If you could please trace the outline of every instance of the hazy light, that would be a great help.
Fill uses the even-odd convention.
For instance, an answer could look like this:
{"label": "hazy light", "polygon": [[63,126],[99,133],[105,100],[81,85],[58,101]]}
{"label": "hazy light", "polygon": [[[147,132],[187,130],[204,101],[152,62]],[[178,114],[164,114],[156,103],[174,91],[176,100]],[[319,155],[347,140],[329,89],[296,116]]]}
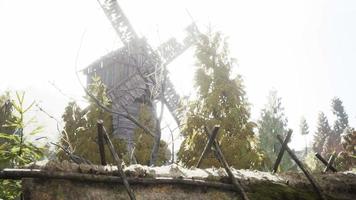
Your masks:
{"label": "hazy light", "polygon": [[[155,0],[151,1],[121,0],[120,3],[134,27],[141,36],[145,36],[154,47],[172,36],[177,36],[192,20],[185,10],[189,11],[200,27],[204,28],[209,25],[222,32],[228,37],[233,56],[238,59],[237,72],[243,75],[249,100],[252,105],[252,116],[254,120],[258,119],[260,111],[267,100],[268,91],[273,88],[277,89],[289,120],[289,127],[294,129],[295,137],[292,141],[294,147],[300,149],[305,145],[299,134],[299,119],[304,115],[310,127],[309,142],[314,131],[318,111],[326,112],[331,122],[330,101],[333,96],[339,96],[343,101],[350,118],[350,126],[356,126],[356,95],[351,91],[356,82],[355,76],[356,31],[354,24],[356,5],[356,1],[310,1],[306,0],[296,1],[275,0],[267,1],[205,1],[201,0],[191,1],[173,1]],[[33,1],[0,1],[0,23],[1,27],[0,42],[0,90],[13,89],[27,90],[29,98],[39,100],[45,109],[59,119],[69,99],[56,90],[49,82],[54,82],[63,92],[76,99],[80,99],[84,95],[74,75],[76,58],[79,50],[78,68],[82,69],[96,59],[121,45],[120,41],[95,0],[55,1],[37,0]],[[180,94],[187,95],[192,93],[192,83],[194,67],[193,50],[191,49],[169,66],[170,76]],[[38,120],[46,120],[47,132],[53,139],[56,134],[54,122],[43,116]],[[171,137],[167,134],[163,138],[169,141]]]}

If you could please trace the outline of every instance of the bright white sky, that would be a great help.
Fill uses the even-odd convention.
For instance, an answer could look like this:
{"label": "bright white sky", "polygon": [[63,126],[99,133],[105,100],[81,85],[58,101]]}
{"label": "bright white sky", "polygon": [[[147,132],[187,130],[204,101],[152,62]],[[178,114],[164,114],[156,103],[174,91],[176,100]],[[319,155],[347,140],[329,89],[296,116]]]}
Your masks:
{"label": "bright white sky", "polygon": [[[290,128],[294,129],[293,147],[300,150],[305,142],[299,135],[299,120],[304,115],[310,126],[310,141],[314,132],[318,111],[325,111],[331,123],[330,99],[335,96],[341,97],[349,117],[350,125],[356,127],[356,95],[353,88],[356,84],[356,25],[356,0],[300,0],[296,1],[278,0],[251,0],[247,1],[237,0],[233,1],[225,0],[214,1],[200,0],[191,1],[185,0],[176,1],[168,0],[119,0],[120,4],[137,32],[142,36],[146,36],[153,47],[172,36],[178,36],[185,26],[191,23],[191,19],[185,10],[189,11],[201,29],[211,25],[214,29],[222,32],[228,37],[233,56],[238,59],[237,72],[243,75],[249,100],[252,105],[252,119],[257,120],[260,112],[267,100],[268,91],[273,88],[277,89],[284,105]],[[79,52],[77,68],[82,69],[99,57],[121,45],[119,40],[98,4],[95,0],[57,1],[41,0],[23,1],[0,0],[0,92],[8,89],[27,91],[27,101],[37,100],[46,111],[59,119],[65,106],[70,99],[61,94],[50,82],[52,82],[66,94],[79,100],[84,94],[75,76],[75,64],[77,53]],[[194,62],[192,49],[169,66],[170,75],[178,91],[183,95],[191,94]],[[54,121],[36,112],[40,122],[47,124],[46,133],[52,139],[57,137]],[[168,140],[170,135],[166,134],[162,137]]]}

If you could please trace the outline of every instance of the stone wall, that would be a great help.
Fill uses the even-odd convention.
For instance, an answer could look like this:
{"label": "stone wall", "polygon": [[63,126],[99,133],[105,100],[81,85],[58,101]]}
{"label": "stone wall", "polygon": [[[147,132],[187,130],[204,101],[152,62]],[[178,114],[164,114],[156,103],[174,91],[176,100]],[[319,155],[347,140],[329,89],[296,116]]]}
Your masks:
{"label": "stone wall", "polygon": [[[28,179],[23,180],[24,190],[24,196],[26,200],[33,200],[37,199],[46,200],[74,199],[79,200],[125,200],[129,199],[125,189],[122,184],[94,183],[86,183],[77,181],[59,180],[50,180]],[[155,199],[174,200],[180,199],[191,200],[200,200],[238,199],[233,191],[228,191],[211,188],[197,187],[193,188],[188,186],[163,184],[157,184],[153,185],[132,185],[132,189],[134,190],[137,200],[151,200]]]}
{"label": "stone wall", "polygon": [[[22,177],[23,191],[25,200],[35,200],[39,199],[43,200],[76,199],[99,199],[103,200],[122,199],[129,199],[125,189],[122,184],[121,178],[117,176],[116,168],[112,166],[77,165],[69,163],[57,163],[48,165],[34,169],[28,169],[19,173],[15,171],[4,171],[0,174],[0,178],[11,178]],[[228,199],[240,199],[230,182],[223,169],[187,169],[174,165],[158,167],[150,167],[138,165],[132,165],[125,168],[125,173],[128,177],[129,182],[138,200],[143,199],[147,200],[162,199],[172,200],[175,199],[205,199],[209,200]],[[318,199],[310,184],[303,174],[299,173],[291,173],[274,175],[266,172],[232,169],[234,176],[240,181],[248,196],[252,200],[305,200]],[[350,200],[356,199],[356,172],[341,172],[343,173],[323,174],[313,174],[323,193],[329,200]]]}

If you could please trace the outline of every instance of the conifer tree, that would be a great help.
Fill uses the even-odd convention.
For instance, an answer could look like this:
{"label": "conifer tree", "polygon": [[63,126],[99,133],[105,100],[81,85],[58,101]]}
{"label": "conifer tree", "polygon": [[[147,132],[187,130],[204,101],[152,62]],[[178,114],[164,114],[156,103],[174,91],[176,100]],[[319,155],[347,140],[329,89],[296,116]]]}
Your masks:
{"label": "conifer tree", "polygon": [[306,156],[308,152],[306,151],[308,151],[307,142],[307,136],[309,133],[309,127],[305,118],[303,116],[300,123],[300,133],[303,137],[304,135],[305,143],[305,154]]}
{"label": "conifer tree", "polygon": [[[274,161],[275,161],[280,150],[281,146],[280,142],[277,139],[277,135],[281,135],[284,136],[287,131],[287,119],[284,113],[284,108],[282,107],[281,98],[278,98],[277,91],[273,90],[269,93],[267,105],[266,103],[264,110],[262,108],[260,120],[258,122],[259,139],[260,145],[266,156],[267,161],[263,164],[265,164],[264,168],[270,170],[272,169]],[[290,169],[293,165],[291,159],[288,154],[285,154],[280,165],[280,171],[285,171]]]}
{"label": "conifer tree", "polygon": [[334,124],[334,130],[337,135],[340,136],[343,132],[346,127],[348,127],[348,116],[343,107],[342,102],[339,98],[335,97],[332,101],[332,111],[335,116],[336,116],[336,120]]}
{"label": "conifer tree", "polygon": [[[214,126],[219,125],[220,127],[217,139],[225,156],[228,163],[235,168],[256,168],[260,166],[261,160],[261,155],[257,148],[256,141],[256,137],[253,131],[255,124],[250,121],[250,114],[249,105],[245,96],[246,95],[240,75],[231,80],[231,70],[235,61],[230,56],[226,41],[220,33],[212,33],[211,31],[206,34],[201,34],[197,40],[196,51],[196,63],[197,69],[195,75],[195,87],[197,90],[197,99],[190,102],[185,125],[182,131],[184,138],[178,153],[178,160],[188,167],[195,165],[199,158],[207,141],[207,137],[205,132],[204,127],[210,129]],[[201,167],[221,166],[211,151],[202,162]]]}
{"label": "conifer tree", "polygon": [[[5,129],[0,130],[0,169],[9,168],[22,168],[29,164],[40,160],[44,158],[44,152],[48,150],[46,146],[40,146],[33,144],[28,137],[33,136],[41,132],[41,126],[37,126],[33,116],[30,121],[26,119],[32,108],[35,102],[25,107],[25,93],[16,92],[16,98],[11,100],[9,93],[5,94],[4,96],[0,97],[0,101],[2,101],[2,105],[8,106],[10,107],[2,107],[2,109],[7,109],[8,114],[0,113],[1,116],[4,121]],[[21,189],[21,181],[17,180],[0,179],[0,199],[13,200],[20,199]]]}
{"label": "conifer tree", "polygon": [[326,138],[330,135],[332,131],[328,122],[328,120],[324,113],[322,112],[320,112],[318,116],[317,126],[317,130],[314,135],[313,151],[320,154],[323,152],[323,148],[326,141]]}
{"label": "conifer tree", "polygon": [[343,150],[342,149],[341,140],[341,135],[345,129],[346,128],[348,127],[348,116],[346,113],[342,104],[342,102],[339,98],[335,97],[332,101],[332,113],[335,115],[336,119],[334,123],[333,130],[329,136],[327,138],[324,147],[324,155],[329,155],[334,152],[338,153]]}

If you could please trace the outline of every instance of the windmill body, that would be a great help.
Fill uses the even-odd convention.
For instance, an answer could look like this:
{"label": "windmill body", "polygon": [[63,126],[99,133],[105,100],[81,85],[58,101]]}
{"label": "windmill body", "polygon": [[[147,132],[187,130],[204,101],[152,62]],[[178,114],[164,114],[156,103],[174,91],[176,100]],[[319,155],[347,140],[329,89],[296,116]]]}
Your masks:
{"label": "windmill body", "polygon": [[[99,76],[104,84],[107,86],[107,92],[112,102],[112,107],[116,112],[127,113],[136,118],[138,118],[140,105],[144,103],[149,106],[154,117],[155,115],[154,99],[163,101],[178,125],[181,124],[182,112],[179,112],[179,97],[175,91],[173,86],[164,70],[166,66],[193,44],[195,36],[198,33],[194,23],[187,28],[187,35],[181,44],[173,38],[162,44],[155,50],[148,44],[144,38],[139,38],[121,9],[116,0],[97,0],[123,43],[124,47],[111,52],[97,60],[87,67],[84,72],[87,76],[87,84],[90,84],[93,76]],[[133,147],[134,132],[136,125],[126,118],[118,115],[113,115],[113,126],[114,134],[123,139],[127,142],[129,152]],[[164,98],[161,98],[162,90]]]}

